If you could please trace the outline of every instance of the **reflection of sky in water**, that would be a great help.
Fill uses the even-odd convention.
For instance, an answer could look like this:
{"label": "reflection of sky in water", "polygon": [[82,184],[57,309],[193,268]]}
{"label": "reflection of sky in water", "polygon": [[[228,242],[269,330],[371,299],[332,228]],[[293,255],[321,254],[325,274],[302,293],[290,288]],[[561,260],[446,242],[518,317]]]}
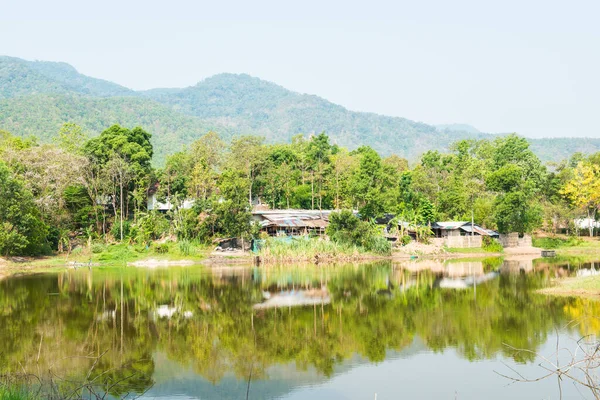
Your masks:
{"label": "reflection of sky in water", "polygon": [[[452,349],[439,353],[432,353],[421,340],[416,338],[410,346],[398,352],[389,351],[384,362],[374,364],[357,355],[337,366],[331,378],[324,377],[313,369],[298,372],[293,363],[271,367],[268,372],[269,379],[250,382],[249,399],[284,399],[289,400],[312,399],[376,399],[431,399],[559,399],[557,379],[552,377],[539,382],[515,383],[497,374],[517,377],[511,368],[528,378],[542,377],[544,371],[535,364],[519,364],[501,355],[489,360],[467,361]],[[143,398],[172,399],[241,399],[246,398],[247,381],[237,379],[230,374],[214,385],[188,368],[163,360],[164,355],[156,354],[156,358],[160,361],[155,374],[156,384]],[[586,392],[565,379],[562,385],[563,399],[582,398],[580,394]],[[554,355],[556,348],[556,337],[552,337],[540,348],[539,355]],[[560,336],[560,346],[572,347],[575,339],[564,331]],[[566,352],[561,352],[561,362],[566,363],[568,359]]]}

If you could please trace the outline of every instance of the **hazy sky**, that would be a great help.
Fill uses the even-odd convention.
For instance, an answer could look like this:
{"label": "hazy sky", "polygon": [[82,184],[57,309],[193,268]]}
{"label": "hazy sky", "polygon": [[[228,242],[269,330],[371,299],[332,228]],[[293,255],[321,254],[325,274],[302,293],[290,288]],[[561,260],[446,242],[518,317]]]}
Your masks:
{"label": "hazy sky", "polygon": [[404,117],[429,123],[468,123],[485,132],[516,132],[529,136],[600,136],[596,115],[600,109],[600,1],[484,1],[362,1],[209,1],[62,1],[0,0],[0,54],[24,58],[68,62],[84,74],[109,80],[136,89],[189,86],[213,74],[224,72],[248,73],[299,92],[315,94],[351,109]]}

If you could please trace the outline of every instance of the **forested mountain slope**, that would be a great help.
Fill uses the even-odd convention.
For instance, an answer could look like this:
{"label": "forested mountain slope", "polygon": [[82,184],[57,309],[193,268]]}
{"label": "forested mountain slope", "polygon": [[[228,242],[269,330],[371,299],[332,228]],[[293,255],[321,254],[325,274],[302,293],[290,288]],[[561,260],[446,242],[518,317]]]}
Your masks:
{"label": "forested mountain slope", "polygon": [[[294,135],[327,132],[333,143],[353,149],[361,145],[368,145],[384,155],[395,154],[414,160],[423,152],[430,149],[445,150],[451,143],[461,139],[480,139],[493,137],[466,125],[435,126],[403,118],[351,111],[317,96],[297,93],[270,82],[242,74],[220,74],[204,80],[192,87],[177,89],[156,89],[138,92],[108,81],[88,77],[79,73],[70,65],[63,63],[28,61],[10,57],[0,57],[0,128],[22,136],[34,135],[42,141],[50,140],[64,122],[73,122],[96,134],[116,122],[129,127],[140,125],[152,133],[158,164],[164,160],[164,156],[190,143],[212,128],[228,140],[232,135],[252,134],[265,137],[268,142],[288,142]],[[593,152],[600,150],[600,139],[530,139],[533,148],[544,161],[563,159],[576,151]]]}
{"label": "forested mountain slope", "polygon": [[135,95],[134,91],[109,81],[93,78],[78,73],[76,69],[70,65],[65,63],[38,61],[28,61],[12,57],[0,56],[0,98],[6,98],[39,93],[54,94],[74,93],[100,97]]}
{"label": "forested mountain slope", "polygon": [[169,107],[147,99],[131,97],[95,98],[71,94],[39,94],[0,100],[0,129],[24,136],[35,136],[42,142],[49,142],[56,135],[63,123],[71,121],[81,126],[88,132],[98,133],[114,124],[130,127],[141,126],[152,133],[156,162],[161,163],[167,155],[180,150],[186,145],[211,130],[218,130],[225,139],[229,138],[227,130],[212,125],[196,117],[188,116],[175,112]]}
{"label": "forested mountain slope", "polygon": [[384,116],[372,113],[354,112],[316,96],[296,93],[275,84],[245,75],[221,74],[207,79],[192,87],[176,90],[171,89],[165,90],[157,89],[145,92],[144,95],[159,102],[173,106],[177,110],[219,124],[230,127],[233,131],[244,134],[259,134],[271,142],[288,141],[296,134],[327,132],[333,142],[352,149],[364,144],[371,146],[384,155],[396,153],[408,158],[416,158],[423,152],[432,148],[442,149],[454,141],[464,138],[483,138],[489,135],[468,132],[440,131],[433,126],[401,118]]}

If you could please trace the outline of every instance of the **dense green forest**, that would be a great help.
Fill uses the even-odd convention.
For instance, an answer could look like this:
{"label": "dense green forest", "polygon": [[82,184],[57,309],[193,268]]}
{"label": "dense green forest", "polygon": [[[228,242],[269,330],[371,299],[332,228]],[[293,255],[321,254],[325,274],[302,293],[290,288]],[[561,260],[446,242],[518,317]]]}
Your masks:
{"label": "dense green forest", "polygon": [[[65,121],[75,121],[89,132],[93,133],[100,132],[115,123],[125,126],[143,125],[153,132],[153,144],[156,150],[155,162],[162,165],[168,154],[178,151],[187,143],[193,142],[200,132],[204,133],[217,128],[209,123],[194,117],[172,112],[170,108],[156,102],[133,97],[105,98],[92,98],[76,94],[39,94],[9,99],[0,99],[0,121],[2,121],[2,129],[12,132],[18,132],[20,137],[35,137],[42,143],[49,143]],[[219,132],[228,132],[221,128]]]}
{"label": "dense green forest", "polygon": [[[207,79],[191,87],[180,89],[159,89],[137,92],[116,84],[80,74],[69,64],[48,62],[32,62],[10,57],[0,57],[0,128],[22,137],[34,135],[42,142],[47,142],[63,123],[74,122],[95,136],[115,123],[127,126],[141,125],[152,131],[156,165],[163,166],[167,155],[191,143],[210,130],[217,132],[225,139],[235,136],[252,135],[264,137],[266,143],[289,143],[294,135],[327,132],[332,143],[352,150],[367,144],[383,156],[396,154],[413,162],[424,152],[430,150],[448,151],[450,144],[463,139],[494,139],[494,135],[485,134],[465,125],[455,125],[436,127],[402,118],[351,111],[316,96],[296,93],[275,84],[245,75],[221,74]],[[600,150],[600,139],[571,138],[567,139],[530,139],[531,149],[544,161],[561,161],[576,152],[592,153]]]}
{"label": "dense green forest", "polygon": [[[290,144],[268,144],[256,135],[235,137],[228,143],[212,131],[204,135],[187,148],[168,156],[162,169],[153,168],[154,147],[151,134],[141,127],[130,128],[114,125],[93,137],[76,124],[65,124],[48,144],[40,144],[0,131],[0,255],[38,254],[71,248],[74,243],[125,242],[147,245],[160,237],[169,236],[181,240],[208,242],[215,237],[258,237],[258,228],[250,222],[251,205],[258,203],[274,208],[358,210],[359,218],[348,212],[332,216],[328,233],[334,241],[348,242],[368,250],[377,248],[375,218],[391,212],[414,226],[425,225],[437,220],[471,220],[501,232],[531,232],[539,228],[554,231],[561,227],[572,228],[573,219],[581,215],[595,219],[600,200],[600,153],[588,156],[577,153],[548,169],[532,151],[526,139],[513,135],[487,140],[462,140],[452,145],[450,152],[426,151],[411,169],[407,160],[396,155],[383,157],[370,146],[361,146],[352,151],[331,143],[329,135],[295,136]],[[174,205],[166,215],[145,208],[149,194]],[[183,200],[194,200],[193,208],[182,208]]]}

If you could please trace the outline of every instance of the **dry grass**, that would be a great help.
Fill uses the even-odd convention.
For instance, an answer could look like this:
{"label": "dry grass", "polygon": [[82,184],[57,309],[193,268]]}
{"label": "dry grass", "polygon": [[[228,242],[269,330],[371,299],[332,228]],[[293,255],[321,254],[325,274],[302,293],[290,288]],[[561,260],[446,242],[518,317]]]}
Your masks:
{"label": "dry grass", "polygon": [[594,276],[590,277],[583,277],[559,279],[555,281],[556,285],[552,287],[542,289],[538,292],[550,295],[563,296],[571,296],[582,297],[600,300],[600,276]]}

